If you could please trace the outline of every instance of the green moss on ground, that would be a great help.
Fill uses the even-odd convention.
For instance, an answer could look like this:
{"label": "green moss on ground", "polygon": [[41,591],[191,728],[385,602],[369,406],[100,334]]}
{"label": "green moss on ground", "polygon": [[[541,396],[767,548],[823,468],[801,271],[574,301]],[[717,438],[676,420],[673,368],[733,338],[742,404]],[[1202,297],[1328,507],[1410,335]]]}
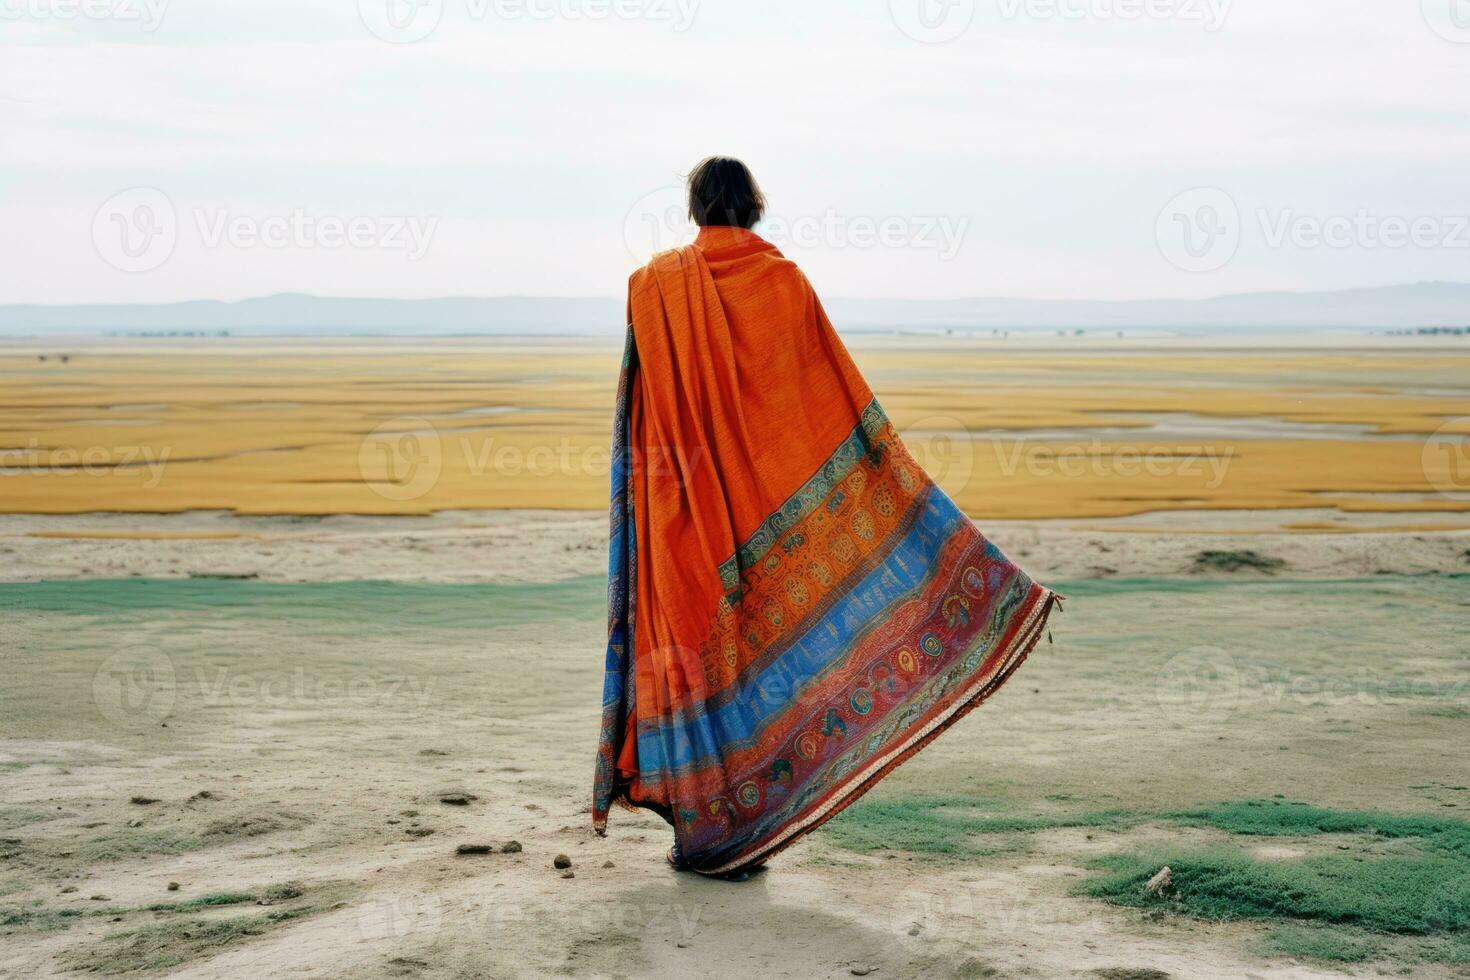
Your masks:
{"label": "green moss on ground", "polygon": [[[1376,856],[1354,848],[1284,860],[1261,860],[1239,849],[1223,848],[1186,853],[1164,850],[1108,855],[1090,863],[1104,875],[1082,886],[1084,893],[1117,904],[1215,920],[1261,920],[1278,924],[1263,937],[1263,953],[1339,963],[1386,959],[1408,962],[1470,963],[1470,823],[1433,816],[1362,811],[1337,811],[1290,801],[1236,801],[1172,814],[1168,818],[1189,825],[1213,827],[1236,835],[1308,837],[1333,833],[1402,842],[1404,846]],[[1158,895],[1146,893],[1144,885],[1165,865],[1170,868],[1174,885]]]}
{"label": "green moss on ground", "polygon": [[1404,815],[1373,811],[1333,810],[1285,800],[1247,800],[1214,805],[1170,814],[1170,819],[1189,825],[1213,827],[1234,834],[1260,836],[1311,836],[1323,834],[1355,834],[1392,839],[1416,838],[1431,851],[1457,853],[1470,857],[1470,822],[1425,815]]}
{"label": "green moss on ground", "polygon": [[[1216,829],[1238,837],[1315,837],[1329,834],[1361,838],[1364,846],[1350,846],[1290,859],[1262,859],[1231,845],[1190,851],[1159,848],[1102,856],[1088,864],[1103,874],[1082,886],[1082,893],[1117,904],[1209,920],[1254,920],[1273,925],[1259,944],[1262,953],[1340,964],[1390,959],[1402,962],[1470,963],[1470,822],[1429,815],[1331,809],[1281,799],[1236,801],[1153,815],[1117,810],[1068,814],[1019,815],[1005,811],[999,801],[956,796],[863,799],[829,824],[825,836],[837,846],[854,852],[901,851],[919,855],[974,858],[1025,850],[1027,833],[1064,827],[1122,829],[1152,822]],[[1171,867],[1173,886],[1160,895],[1147,894],[1144,885],[1164,866]]]}
{"label": "green moss on ground", "polygon": [[[1119,904],[1170,911],[1205,919],[1295,919],[1334,924],[1349,924],[1391,933],[1426,934],[1470,929],[1470,862],[1449,853],[1367,859],[1357,854],[1330,854],[1278,861],[1259,860],[1243,852],[1221,848],[1189,854],[1163,851],[1109,855],[1095,860],[1090,866],[1108,873],[1085,886],[1086,893]],[[1171,868],[1174,887],[1163,897],[1146,894],[1143,886],[1164,866]]]}
{"label": "green moss on ground", "polygon": [[[1066,815],[1020,815],[1002,812],[996,801],[954,796],[926,796],[889,799],[866,799],[855,804],[827,825],[827,837],[839,846],[860,853],[889,850],[928,855],[985,856],[1015,850],[1024,843],[1003,836],[1067,827],[1124,827],[1137,821],[1137,815],[1122,810]],[[986,839],[1001,834],[1003,840]]]}
{"label": "green moss on ground", "polygon": [[1261,948],[1266,954],[1338,963],[1359,963],[1383,957],[1385,950],[1382,940],[1357,930],[1337,928],[1290,926],[1271,929],[1264,937]]}
{"label": "green moss on ground", "polygon": [[[282,927],[295,920],[341,907],[350,890],[340,884],[313,889],[309,900],[305,900],[303,887],[295,882],[263,889],[258,894],[218,893],[176,903],[166,903],[133,910],[108,910],[114,915],[139,915],[143,913],[162,913],[168,917],[129,925],[82,946],[64,951],[59,959],[75,971],[114,974],[167,970],[198,959],[209,957]],[[186,915],[258,901],[268,903],[279,900],[287,904],[254,914],[202,919]]]}

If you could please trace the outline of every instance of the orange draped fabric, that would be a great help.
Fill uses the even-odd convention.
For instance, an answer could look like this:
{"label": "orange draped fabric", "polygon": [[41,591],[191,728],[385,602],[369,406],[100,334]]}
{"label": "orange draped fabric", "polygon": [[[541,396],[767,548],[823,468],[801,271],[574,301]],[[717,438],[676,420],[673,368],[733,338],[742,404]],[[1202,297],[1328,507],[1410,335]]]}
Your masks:
{"label": "orange draped fabric", "polygon": [[756,864],[832,815],[1002,683],[1040,636],[1054,597],[1005,560],[927,477],[902,445],[798,268],[752,231],[707,227],[692,246],[660,255],[629,281],[630,333],[615,430],[607,677],[594,811],[600,831],[613,801],[651,808],[673,823],[680,861],[698,870],[722,873]]}

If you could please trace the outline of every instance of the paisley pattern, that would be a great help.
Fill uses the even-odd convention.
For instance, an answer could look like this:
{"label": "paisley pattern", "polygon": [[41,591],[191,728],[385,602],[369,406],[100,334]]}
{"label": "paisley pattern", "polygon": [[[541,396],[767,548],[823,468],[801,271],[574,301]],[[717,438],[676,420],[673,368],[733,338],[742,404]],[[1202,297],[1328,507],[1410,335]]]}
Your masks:
{"label": "paisley pattern", "polygon": [[700,651],[705,696],[637,724],[639,759],[659,759],[659,769],[643,773],[644,784],[665,783],[673,796],[697,799],[722,784],[735,787],[714,805],[677,807],[673,815],[681,856],[700,870],[728,870],[759,860],[845,805],[868,785],[853,780],[898,762],[921,743],[1000,685],[1038,639],[1053,596],[1005,559],[918,467],[875,401],[826,467],[719,572],[729,592]]}

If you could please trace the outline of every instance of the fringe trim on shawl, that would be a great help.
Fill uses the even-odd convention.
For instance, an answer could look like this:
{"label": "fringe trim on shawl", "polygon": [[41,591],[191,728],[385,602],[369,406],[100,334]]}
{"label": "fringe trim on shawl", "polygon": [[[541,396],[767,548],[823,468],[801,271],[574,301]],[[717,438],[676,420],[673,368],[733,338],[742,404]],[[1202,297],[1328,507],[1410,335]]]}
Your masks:
{"label": "fringe trim on shawl", "polygon": [[1064,597],[1048,589],[1044,597],[1030,614],[997,670],[986,679],[979,682],[944,714],[934,719],[907,739],[903,745],[875,760],[821,807],[786,828],[775,838],[766,842],[753,852],[714,869],[695,869],[701,874],[712,877],[728,876],[761,864],[837,815],[864,795],[893,770],[916,754],[956,722],[985,701],[1005,684],[1047,633],[1047,623],[1052,612],[1060,609]]}

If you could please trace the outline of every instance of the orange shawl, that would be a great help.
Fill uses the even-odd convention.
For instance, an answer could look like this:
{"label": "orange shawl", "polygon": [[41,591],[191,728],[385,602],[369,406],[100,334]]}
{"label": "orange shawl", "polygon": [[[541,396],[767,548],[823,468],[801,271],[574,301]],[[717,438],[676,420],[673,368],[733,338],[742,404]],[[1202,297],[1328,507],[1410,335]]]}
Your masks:
{"label": "orange shawl", "polygon": [[602,832],[613,801],[653,809],[674,825],[679,863],[712,874],[754,866],[830,817],[1003,683],[1041,636],[1055,597],[1003,558],[910,457],[840,341],[804,275],[771,245],[744,229],[706,228],[694,245],[658,256],[629,282],[629,341],[615,422],[607,669],[602,733],[594,794],[594,822]]}

